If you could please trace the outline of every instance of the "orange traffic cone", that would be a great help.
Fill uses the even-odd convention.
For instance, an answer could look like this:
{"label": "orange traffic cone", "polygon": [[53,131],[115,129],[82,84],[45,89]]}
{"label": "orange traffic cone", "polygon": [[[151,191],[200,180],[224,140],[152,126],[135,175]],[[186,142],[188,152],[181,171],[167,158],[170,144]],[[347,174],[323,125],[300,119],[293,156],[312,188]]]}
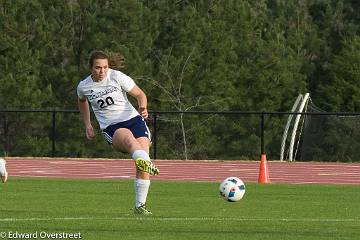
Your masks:
{"label": "orange traffic cone", "polygon": [[267,163],[266,154],[262,154],[261,157],[260,167],[259,174],[258,183],[270,183],[270,179],[269,176]]}

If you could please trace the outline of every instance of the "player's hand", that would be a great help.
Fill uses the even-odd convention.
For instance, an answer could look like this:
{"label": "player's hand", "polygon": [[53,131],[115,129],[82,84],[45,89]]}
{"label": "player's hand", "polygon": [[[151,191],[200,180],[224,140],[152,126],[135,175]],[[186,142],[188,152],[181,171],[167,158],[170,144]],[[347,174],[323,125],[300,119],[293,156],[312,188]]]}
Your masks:
{"label": "player's hand", "polygon": [[138,110],[140,115],[146,120],[147,118],[148,120],[149,115],[147,109],[148,108],[140,107],[139,106],[139,110]]}
{"label": "player's hand", "polygon": [[95,135],[92,125],[88,125],[87,127],[86,125],[86,136],[88,140],[93,140],[95,136]]}

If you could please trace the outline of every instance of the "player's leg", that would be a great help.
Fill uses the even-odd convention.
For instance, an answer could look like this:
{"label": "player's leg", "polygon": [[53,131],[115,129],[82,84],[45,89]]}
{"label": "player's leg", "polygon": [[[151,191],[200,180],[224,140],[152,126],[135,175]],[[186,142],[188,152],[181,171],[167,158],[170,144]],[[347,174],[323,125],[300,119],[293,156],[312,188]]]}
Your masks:
{"label": "player's leg", "polygon": [[132,123],[129,127],[129,128],[138,142],[141,146],[142,152],[138,151],[134,153],[133,154],[137,168],[141,171],[150,173],[150,175],[158,175],[159,171],[157,167],[153,164],[149,156],[149,149],[151,142],[151,134],[149,129],[145,121],[142,117],[138,116],[133,119]]}
{"label": "player's leg", "polygon": [[[152,213],[148,210],[147,210],[145,206],[150,186],[150,174],[146,172],[142,171],[140,171],[137,167],[136,177],[134,182],[135,196],[135,206],[134,213],[139,214],[147,215],[151,215]],[[139,151],[135,151],[132,155],[133,159],[137,159],[141,158],[147,161],[151,161],[149,155],[149,148],[150,142],[148,138],[146,137],[141,137],[136,139],[141,146],[142,148],[146,153]]]}
{"label": "player's leg", "polygon": [[141,146],[135,138],[130,130],[126,128],[118,128],[114,133],[112,137],[112,144],[115,149],[116,150],[122,152],[132,153],[137,150],[141,150]]}
{"label": "player's leg", "polygon": [[142,172],[146,172],[152,175],[158,175],[159,171],[156,166],[152,163],[148,153],[148,147],[144,150],[142,144],[135,138],[133,134],[129,129],[125,128],[118,128],[115,132],[112,138],[112,144],[115,149],[122,152],[126,152],[130,153],[132,157],[135,161],[136,168]]}
{"label": "player's leg", "polygon": [[[119,151],[132,153],[131,154],[132,159],[137,163],[139,160],[142,164],[144,160],[145,161],[150,163],[148,169],[153,168],[150,158],[148,154],[149,144],[150,143],[146,144],[146,141],[139,141],[135,138],[130,130],[125,128],[120,128],[116,130],[112,139],[112,143],[115,149]],[[137,164],[136,166],[136,177],[134,181],[135,195],[135,206],[134,213],[144,215],[148,215],[152,214],[145,206],[148,193],[150,185],[150,174],[142,169],[139,169]]]}
{"label": "player's leg", "polygon": [[[135,123],[131,125],[130,129],[138,142],[146,153],[139,151],[133,152],[133,158],[138,160],[136,162],[139,170],[141,161],[145,160],[145,164],[152,163],[149,165],[153,166],[154,171],[150,174],[155,175],[159,174],[159,170],[156,167],[151,161],[149,154],[149,150],[151,143],[151,136],[150,131],[144,119],[140,117],[137,117],[134,122]],[[134,213],[146,215],[153,214],[148,211],[142,203],[145,203],[149,188],[150,184],[150,180],[142,180],[143,176],[142,175],[146,172],[138,170],[137,180],[135,184],[135,192],[137,192],[136,201],[136,207]],[[136,157],[137,153],[140,156]]]}
{"label": "player's leg", "polygon": [[5,183],[6,182],[8,177],[8,173],[6,169],[6,161],[4,159],[0,158],[0,177],[3,183]]}
{"label": "player's leg", "polygon": [[[146,161],[151,161],[149,154],[150,141],[149,140],[147,137],[139,137],[141,138],[136,138],[136,140],[139,144],[141,146],[141,150],[136,150],[133,152],[132,153],[132,159],[136,160],[135,161],[140,158],[145,160]],[[149,175],[150,175],[148,172],[142,171],[137,168],[136,177],[138,178],[145,179],[149,179]]]}

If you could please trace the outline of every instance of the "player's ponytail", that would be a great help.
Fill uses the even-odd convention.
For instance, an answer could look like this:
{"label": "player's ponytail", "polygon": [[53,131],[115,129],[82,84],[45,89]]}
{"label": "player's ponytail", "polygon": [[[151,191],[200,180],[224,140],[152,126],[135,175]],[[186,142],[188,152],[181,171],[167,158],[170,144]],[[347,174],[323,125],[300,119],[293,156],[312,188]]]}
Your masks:
{"label": "player's ponytail", "polygon": [[109,60],[109,66],[111,69],[120,70],[124,68],[125,68],[125,59],[124,55],[120,53],[108,52]]}

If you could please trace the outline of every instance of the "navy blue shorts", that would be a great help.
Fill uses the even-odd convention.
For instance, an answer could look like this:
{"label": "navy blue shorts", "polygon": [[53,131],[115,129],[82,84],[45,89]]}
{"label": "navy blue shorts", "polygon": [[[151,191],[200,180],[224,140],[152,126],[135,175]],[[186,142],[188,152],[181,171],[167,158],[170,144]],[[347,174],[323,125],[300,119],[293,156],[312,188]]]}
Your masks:
{"label": "navy blue shorts", "polygon": [[150,138],[148,139],[151,140],[151,136],[150,131],[144,119],[140,116],[138,116],[126,121],[117,123],[109,126],[104,129],[103,132],[104,137],[109,144],[112,144],[112,139],[114,134],[117,129],[121,128],[125,128],[130,130],[133,134],[135,138],[144,137]]}

